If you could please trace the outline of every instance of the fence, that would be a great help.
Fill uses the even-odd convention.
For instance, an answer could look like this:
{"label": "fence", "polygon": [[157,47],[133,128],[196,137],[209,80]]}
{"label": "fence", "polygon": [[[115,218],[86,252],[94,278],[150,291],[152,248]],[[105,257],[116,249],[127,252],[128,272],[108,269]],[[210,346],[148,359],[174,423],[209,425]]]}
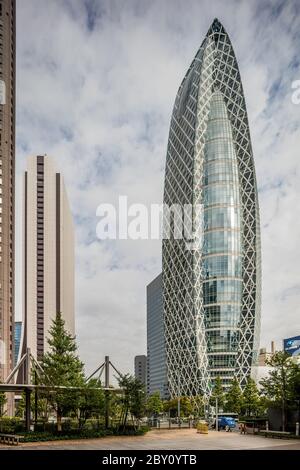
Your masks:
{"label": "fence", "polygon": [[182,418],[178,420],[178,418],[162,419],[157,418],[153,418],[148,420],[148,426],[159,429],[174,429],[187,428],[191,428],[195,426],[194,420],[186,418]]}

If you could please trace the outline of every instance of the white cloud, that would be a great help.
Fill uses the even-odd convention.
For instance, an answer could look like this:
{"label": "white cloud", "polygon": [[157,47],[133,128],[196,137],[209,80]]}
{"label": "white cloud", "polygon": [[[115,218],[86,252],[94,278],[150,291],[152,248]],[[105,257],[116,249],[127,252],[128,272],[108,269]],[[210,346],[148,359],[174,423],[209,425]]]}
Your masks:
{"label": "white cloud", "polygon": [[[283,2],[262,2],[157,0],[152,2],[130,0],[125,3],[112,1],[56,0],[18,0],[17,5],[17,168],[19,176],[24,169],[26,155],[44,153],[53,155],[64,176],[76,224],[76,309],[78,337],[81,356],[91,371],[108,353],[121,370],[133,369],[133,355],[146,352],[146,285],[160,271],[161,251],[160,242],[121,242],[102,243],[96,240],[96,208],[100,202],[116,202],[118,194],[126,194],[132,202],[162,202],[163,177],[169,121],[177,89],[213,18],[218,15],[230,35],[238,58],[248,107],[260,196],[263,258],[262,345],[274,338],[279,343],[282,337],[300,333],[300,316],[297,309],[300,298],[299,245],[300,226],[296,212],[299,205],[299,162],[297,145],[300,137],[298,124],[300,107],[291,103],[291,82],[300,78],[298,58],[299,45],[299,6],[297,1]],[[87,3],[90,7],[89,21],[94,24],[93,30],[87,27]],[[18,178],[18,214],[20,214],[20,178]],[[17,307],[19,317],[21,308],[19,287]],[[18,223],[18,244],[22,226]],[[17,278],[19,285],[22,277],[18,272]]]}

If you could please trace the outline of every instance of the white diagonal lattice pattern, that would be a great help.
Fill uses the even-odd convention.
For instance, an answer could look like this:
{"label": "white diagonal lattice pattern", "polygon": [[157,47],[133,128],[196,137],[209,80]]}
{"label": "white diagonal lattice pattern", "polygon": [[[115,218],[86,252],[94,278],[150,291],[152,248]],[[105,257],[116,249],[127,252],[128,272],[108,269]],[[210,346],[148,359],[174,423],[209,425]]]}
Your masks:
{"label": "white diagonal lattice pattern", "polygon": [[[164,195],[164,203],[170,206],[174,204],[192,204],[205,203],[204,190],[204,179],[205,148],[207,140],[207,126],[212,98],[217,92],[220,96],[230,124],[230,135],[233,142],[234,156],[238,170],[238,202],[241,231],[241,277],[242,283],[241,302],[233,308],[238,311],[237,323],[231,322],[235,337],[236,348],[230,370],[221,367],[217,370],[226,377],[236,375],[241,385],[245,384],[257,352],[260,326],[260,293],[261,287],[259,214],[255,173],[245,101],[237,62],[228,36],[222,25],[216,19],[210,28],[177,93],[171,121],[167,155]],[[163,289],[166,353],[169,390],[171,396],[186,395],[209,394],[212,378],[208,347],[209,337],[206,319],[207,311],[204,301],[203,287],[204,283],[203,268],[204,258],[202,248],[192,251],[187,250],[185,240],[171,239],[163,241]],[[229,352],[220,350],[220,354]]]}

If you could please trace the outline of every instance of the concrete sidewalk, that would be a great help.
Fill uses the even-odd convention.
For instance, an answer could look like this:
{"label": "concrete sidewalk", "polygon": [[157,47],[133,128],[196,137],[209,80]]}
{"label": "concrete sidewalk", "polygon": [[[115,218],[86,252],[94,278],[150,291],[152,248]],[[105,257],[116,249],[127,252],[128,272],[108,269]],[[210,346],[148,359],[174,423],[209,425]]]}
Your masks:
{"label": "concrete sidewalk", "polygon": [[300,440],[275,439],[258,436],[248,435],[241,435],[236,432],[231,433],[212,431],[207,435],[198,434],[195,429],[182,429],[180,430],[153,430],[143,436],[135,436],[131,437],[125,436],[108,437],[96,439],[64,441],[56,441],[37,443],[25,443],[15,447],[11,446],[0,446],[0,450],[8,449],[21,450],[29,449],[48,450],[55,449],[78,450],[152,450],[216,450],[220,449],[227,450],[251,450],[256,449],[267,450],[282,450],[289,449],[300,450]]}

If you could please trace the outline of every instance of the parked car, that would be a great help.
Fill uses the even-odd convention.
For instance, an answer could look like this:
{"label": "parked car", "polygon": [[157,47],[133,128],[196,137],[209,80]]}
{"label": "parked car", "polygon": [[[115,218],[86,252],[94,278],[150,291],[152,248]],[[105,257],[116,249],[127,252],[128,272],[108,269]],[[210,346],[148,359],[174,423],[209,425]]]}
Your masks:
{"label": "parked car", "polygon": [[[220,430],[224,429],[228,431],[230,431],[236,427],[236,420],[232,417],[223,417],[223,416],[218,418],[218,430]],[[216,428],[216,423],[214,423],[213,427]]]}

